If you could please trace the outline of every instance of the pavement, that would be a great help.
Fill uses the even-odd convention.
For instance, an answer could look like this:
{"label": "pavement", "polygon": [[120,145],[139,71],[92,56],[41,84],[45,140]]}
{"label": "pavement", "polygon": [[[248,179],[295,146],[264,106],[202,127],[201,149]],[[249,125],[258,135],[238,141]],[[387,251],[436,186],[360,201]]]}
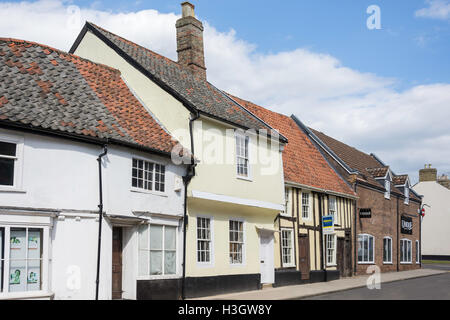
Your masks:
{"label": "pavement", "polygon": [[[263,290],[250,291],[228,294],[213,296],[198,298],[192,300],[282,300],[287,300],[300,299],[360,288],[365,288],[367,285],[367,280],[370,275],[362,275],[349,278],[345,278],[333,281],[298,285],[273,288],[267,288]],[[430,269],[429,267],[420,269],[407,271],[386,273],[380,274],[381,285],[388,283],[411,279],[427,277],[444,274],[448,274],[450,270],[446,268],[444,269]]]}

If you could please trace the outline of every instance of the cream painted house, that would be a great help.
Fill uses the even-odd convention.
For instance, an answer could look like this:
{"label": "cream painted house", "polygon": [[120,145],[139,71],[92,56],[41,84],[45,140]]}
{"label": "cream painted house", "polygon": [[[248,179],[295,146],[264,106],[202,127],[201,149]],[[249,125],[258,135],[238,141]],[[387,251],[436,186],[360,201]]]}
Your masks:
{"label": "cream painted house", "polygon": [[[179,287],[184,297],[194,297],[250,289],[259,289],[263,283],[272,284],[275,280],[275,268],[274,253],[275,249],[274,222],[279,213],[284,207],[284,188],[282,151],[288,140],[272,130],[270,126],[252,114],[207,81],[203,49],[203,24],[195,18],[193,5],[186,2],[182,4],[183,16],[177,22],[178,63],[107,31],[91,23],[86,23],[70,52],[91,60],[120,70],[122,78],[149,111],[170,134],[177,138],[184,146],[189,146],[196,159],[196,165],[191,167],[191,176],[183,180],[187,187],[185,206],[185,267],[182,278],[161,279],[161,285]],[[148,287],[148,282],[137,286]],[[155,286],[154,291],[162,288]]]}

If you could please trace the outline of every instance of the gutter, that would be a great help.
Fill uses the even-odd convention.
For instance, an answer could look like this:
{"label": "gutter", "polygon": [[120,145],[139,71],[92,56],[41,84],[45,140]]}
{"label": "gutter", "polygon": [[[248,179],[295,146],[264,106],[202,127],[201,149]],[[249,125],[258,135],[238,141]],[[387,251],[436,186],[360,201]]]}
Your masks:
{"label": "gutter", "polygon": [[332,195],[355,200],[359,198],[358,196],[351,195],[347,194],[319,188],[301,184],[289,181],[286,181],[284,185],[289,186],[304,189],[308,189],[310,190]]}
{"label": "gutter", "polygon": [[107,146],[105,145],[102,153],[97,157],[99,172],[99,201],[100,201],[98,206],[99,210],[98,215],[99,213],[99,224],[98,241],[97,264],[96,285],[96,289],[95,300],[98,300],[99,290],[100,263],[101,251],[101,241],[103,213],[103,201],[102,178],[102,158],[107,155],[108,149],[107,151]]}
{"label": "gutter", "polygon": [[[184,300],[186,299],[185,289],[186,287],[186,242],[187,234],[186,236],[188,222],[187,203],[187,194],[188,186],[192,179],[195,175],[195,171],[196,163],[194,157],[191,157],[193,163],[188,166],[186,176],[183,177],[184,187],[184,206],[183,229],[183,259],[182,282],[181,299]],[[193,116],[192,114],[189,123],[189,127],[191,142],[191,155],[195,154],[194,153],[194,148],[193,125],[194,121],[200,118],[200,113],[196,112]]]}

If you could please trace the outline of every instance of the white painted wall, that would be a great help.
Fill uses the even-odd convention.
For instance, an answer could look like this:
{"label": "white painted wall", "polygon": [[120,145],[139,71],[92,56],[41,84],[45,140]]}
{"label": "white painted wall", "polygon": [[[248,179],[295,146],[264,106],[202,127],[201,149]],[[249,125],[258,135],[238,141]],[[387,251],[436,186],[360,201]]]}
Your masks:
{"label": "white painted wall", "polygon": [[432,207],[430,208],[425,206],[426,214],[422,222],[422,255],[443,255],[450,256],[450,233],[449,229],[450,223],[450,190],[435,182],[420,182],[413,187],[413,190],[420,195],[424,195],[423,203]]}
{"label": "white painted wall", "polygon": [[[49,291],[55,293],[55,299],[94,299],[97,253],[98,225],[97,213],[99,200],[98,167],[97,157],[103,151],[101,147],[64,139],[0,129],[0,137],[15,137],[23,140],[22,167],[22,180],[15,190],[0,190],[0,223],[14,224],[18,217],[12,208],[9,213],[8,207],[57,209],[59,217],[52,218],[50,264]],[[173,165],[169,159],[116,146],[109,146],[108,153],[103,162],[103,181],[104,209],[108,215],[116,215],[134,217],[133,211],[166,214],[177,217],[174,221],[181,224],[178,218],[183,215],[184,201],[184,189],[174,192],[175,179],[185,174],[185,168]],[[132,160],[135,156],[166,165],[166,192],[162,195],[153,193],[133,191],[131,187]],[[112,237],[112,226],[107,217],[103,222],[100,291],[100,299],[111,299]],[[123,274],[135,266],[136,270],[131,278],[124,276],[124,289],[128,298],[135,298],[135,285],[137,273],[137,236],[130,227],[124,234],[124,248],[124,267]],[[73,278],[79,272],[81,281],[79,285],[67,285]],[[32,215],[24,216],[21,223],[26,224],[35,220]],[[181,272],[181,258],[178,258],[178,267]],[[154,221],[150,216],[145,216],[150,221]],[[179,243],[178,250],[183,247]]]}

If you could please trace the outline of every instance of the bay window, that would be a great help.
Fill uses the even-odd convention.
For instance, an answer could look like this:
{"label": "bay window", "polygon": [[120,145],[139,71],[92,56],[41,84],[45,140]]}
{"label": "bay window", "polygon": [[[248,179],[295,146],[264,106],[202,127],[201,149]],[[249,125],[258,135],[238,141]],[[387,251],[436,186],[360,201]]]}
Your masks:
{"label": "bay window", "polygon": [[138,267],[140,276],[156,276],[175,275],[177,272],[177,227],[173,226],[149,224],[151,225],[142,225],[139,229],[139,265]]}
{"label": "bay window", "polygon": [[412,241],[407,239],[401,239],[400,242],[400,251],[401,255],[400,258],[400,262],[406,264],[412,263]]}
{"label": "bay window", "polygon": [[282,259],[283,267],[291,267],[295,266],[294,260],[294,256],[293,243],[294,243],[293,236],[293,230],[291,229],[283,229],[281,233],[282,255]]}
{"label": "bay window", "polygon": [[361,234],[359,235],[358,236],[358,263],[363,264],[373,264],[374,262],[374,237],[370,235],[366,234]]}
{"label": "bay window", "polygon": [[[38,291],[42,290],[43,241],[43,230],[39,228],[13,227],[4,227],[0,229],[0,262],[1,292],[7,291],[10,292],[21,292]],[[5,277],[8,277],[8,287],[4,288]],[[5,236],[9,233],[9,237]]]}

